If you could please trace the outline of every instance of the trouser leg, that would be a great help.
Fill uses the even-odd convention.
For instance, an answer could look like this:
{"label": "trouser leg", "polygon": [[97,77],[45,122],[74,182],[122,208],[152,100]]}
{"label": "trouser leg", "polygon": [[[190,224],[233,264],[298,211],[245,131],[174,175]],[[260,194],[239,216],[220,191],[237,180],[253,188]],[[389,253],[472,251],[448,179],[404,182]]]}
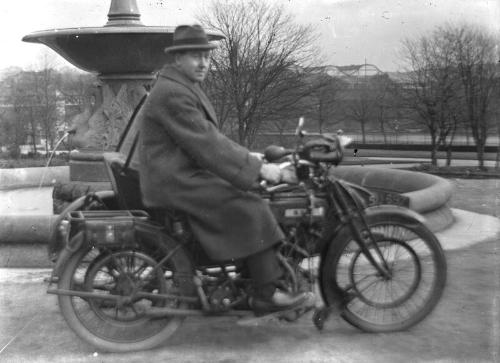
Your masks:
{"label": "trouser leg", "polygon": [[276,254],[274,247],[273,247],[250,256],[246,259],[246,263],[248,270],[250,276],[254,282],[257,295],[263,298],[268,298],[273,295],[276,288],[275,282],[283,275],[283,272]]}

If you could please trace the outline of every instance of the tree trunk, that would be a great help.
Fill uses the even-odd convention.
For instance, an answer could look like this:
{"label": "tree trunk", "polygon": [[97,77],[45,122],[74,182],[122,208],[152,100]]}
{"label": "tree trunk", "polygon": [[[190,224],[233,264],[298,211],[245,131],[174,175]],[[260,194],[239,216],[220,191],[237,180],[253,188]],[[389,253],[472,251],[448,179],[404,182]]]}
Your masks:
{"label": "tree trunk", "polygon": [[500,143],[497,148],[497,151],[495,163],[495,169],[497,169],[498,170],[500,166]]}
{"label": "tree trunk", "polygon": [[384,143],[385,144],[387,144],[387,136],[385,130],[384,123],[381,119],[380,121],[380,128],[383,135]]}
{"label": "tree trunk", "polygon": [[477,143],[477,151],[478,167],[480,170],[484,170],[486,169],[484,165],[484,142],[478,140]]}
{"label": "tree trunk", "polygon": [[245,137],[246,134],[244,124],[240,119],[238,122],[238,138],[239,142],[241,145],[245,145],[246,138]]}
{"label": "tree trunk", "polygon": [[500,167],[500,122],[499,124],[498,122],[497,127],[498,125],[497,130],[498,141],[496,158],[495,163],[495,169],[497,169],[497,171]]}
{"label": "tree trunk", "polygon": [[446,149],[446,166],[450,167],[449,166],[451,165],[452,153],[452,149],[451,145],[448,145]]}
{"label": "tree trunk", "polygon": [[438,144],[435,139],[435,137],[431,135],[431,165],[436,166],[437,166],[437,154]]}
{"label": "tree trunk", "polygon": [[366,144],[365,131],[365,123],[363,119],[361,122],[362,139],[362,143],[365,144]]}

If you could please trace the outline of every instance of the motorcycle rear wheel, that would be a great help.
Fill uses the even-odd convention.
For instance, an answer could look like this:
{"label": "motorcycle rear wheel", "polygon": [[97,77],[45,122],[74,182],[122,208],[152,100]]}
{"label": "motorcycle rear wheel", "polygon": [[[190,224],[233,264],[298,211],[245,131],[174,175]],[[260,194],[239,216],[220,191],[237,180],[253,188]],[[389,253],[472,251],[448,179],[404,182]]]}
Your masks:
{"label": "motorcycle rear wheel", "polygon": [[[185,295],[189,288],[178,283],[193,274],[192,263],[183,250],[179,249],[155,274],[148,275],[159,259],[164,256],[176,246],[175,242],[167,237],[159,241],[139,233],[139,248],[133,249],[129,248],[104,252],[95,248],[83,248],[72,256],[65,265],[60,275],[58,289],[77,290],[123,296],[130,296],[131,291],[138,287],[141,292]],[[116,301],[58,295],[61,312],[71,329],[82,339],[101,351],[114,352],[125,352],[151,349],[166,341],[182,324],[184,317],[155,318],[144,315],[144,311],[150,306],[186,308],[186,304],[174,299],[137,298],[130,302],[121,305]]]}
{"label": "motorcycle rear wheel", "polygon": [[[337,239],[331,243],[322,264],[322,277],[321,281],[323,296],[327,304],[339,306],[342,312],[341,316],[352,325],[366,332],[390,332],[408,329],[423,320],[434,308],[442,295],[446,281],[446,261],[441,245],[433,233],[424,225],[416,221],[409,223],[394,216],[375,215],[367,217],[367,223],[376,240],[376,243],[388,265],[391,277],[383,277],[368,260],[350,233],[341,233]],[[374,252],[375,245],[368,246],[370,251]],[[371,254],[380,262],[375,252]]]}

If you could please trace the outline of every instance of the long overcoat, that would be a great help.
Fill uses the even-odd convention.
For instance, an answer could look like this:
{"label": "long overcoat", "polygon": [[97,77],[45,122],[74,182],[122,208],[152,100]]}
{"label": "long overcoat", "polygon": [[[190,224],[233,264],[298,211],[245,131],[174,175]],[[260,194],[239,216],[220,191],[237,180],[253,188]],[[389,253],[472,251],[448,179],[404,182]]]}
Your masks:
{"label": "long overcoat", "polygon": [[160,71],[159,76],[138,116],[140,124],[139,167],[142,198],[146,206],[173,209],[186,214],[192,231],[210,258],[219,261],[243,258],[268,248],[283,238],[283,234],[266,203],[257,195],[248,190],[258,178],[262,161],[250,154],[248,150],[226,137],[219,131],[215,112],[210,102],[198,84],[191,81],[174,67],[166,66]]}

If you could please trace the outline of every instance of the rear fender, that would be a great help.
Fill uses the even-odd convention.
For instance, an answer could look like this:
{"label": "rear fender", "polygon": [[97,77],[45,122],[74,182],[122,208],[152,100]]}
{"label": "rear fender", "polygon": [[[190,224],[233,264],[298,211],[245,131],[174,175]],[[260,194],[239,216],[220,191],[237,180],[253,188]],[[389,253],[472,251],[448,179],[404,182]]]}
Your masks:
{"label": "rear fender", "polygon": [[80,231],[75,234],[71,240],[69,240],[59,254],[52,272],[52,277],[59,277],[59,275],[62,270],[71,256],[82,248],[84,240],[84,231]]}
{"label": "rear fender", "polygon": [[[57,254],[64,248],[64,236],[62,236],[59,227],[60,223],[65,219],[70,212],[81,210],[85,207],[85,203],[87,198],[87,194],[75,200],[64,209],[58,216],[55,220],[52,225],[51,232],[48,242],[48,249],[49,257],[52,261],[57,258]],[[114,191],[99,191],[92,194],[103,200],[109,200],[116,197]]]}
{"label": "rear fender", "polygon": [[[85,242],[85,231],[82,229],[75,231],[73,231],[72,236],[66,243],[64,247],[59,254],[52,272],[52,276],[58,277],[71,256],[79,251],[83,248],[88,248],[89,245]],[[173,239],[166,235],[162,226],[146,221],[137,221],[134,227],[137,233],[140,233],[148,238],[159,240],[166,238]]]}

